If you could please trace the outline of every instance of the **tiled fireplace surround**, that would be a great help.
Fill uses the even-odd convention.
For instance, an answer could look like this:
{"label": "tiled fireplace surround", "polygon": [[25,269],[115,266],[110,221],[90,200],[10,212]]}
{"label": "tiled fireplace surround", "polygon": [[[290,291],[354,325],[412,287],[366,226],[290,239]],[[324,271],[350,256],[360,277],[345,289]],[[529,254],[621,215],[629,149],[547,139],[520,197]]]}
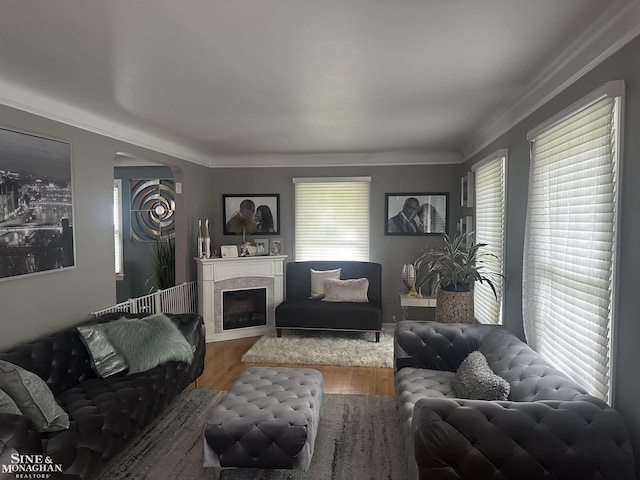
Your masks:
{"label": "tiled fireplace surround", "polygon": [[[226,258],[196,259],[197,265],[198,287],[198,311],[204,318],[206,330],[206,342],[212,342],[254,336],[259,336],[273,331],[275,323],[275,307],[283,301],[284,286],[283,277],[284,273],[283,266],[286,256],[263,256],[236,258]],[[233,291],[267,287],[266,297],[267,305],[267,324],[263,326],[230,329],[224,331],[222,319],[222,300],[224,291]]]}

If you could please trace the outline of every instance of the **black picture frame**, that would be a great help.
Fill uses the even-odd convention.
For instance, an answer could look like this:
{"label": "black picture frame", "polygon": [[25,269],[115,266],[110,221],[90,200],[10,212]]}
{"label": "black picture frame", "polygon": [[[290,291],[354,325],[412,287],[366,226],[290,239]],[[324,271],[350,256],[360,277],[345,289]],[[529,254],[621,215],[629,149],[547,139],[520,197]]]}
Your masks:
{"label": "black picture frame", "polygon": [[74,232],[73,180],[72,175],[72,148],[69,142],[7,127],[0,127],[0,280],[69,269],[76,266]]}
{"label": "black picture frame", "polygon": [[[272,218],[272,222],[269,221],[267,216],[267,223],[273,226],[260,228],[250,234],[253,235],[280,235],[280,194],[222,194],[223,214],[223,231],[224,235],[240,235],[229,230],[228,225],[230,219],[240,211],[242,202],[252,202],[253,208],[257,215],[265,215],[258,212],[263,212],[270,213]],[[267,210],[260,208],[264,206]]]}
{"label": "black picture frame", "polygon": [[[410,236],[441,235],[449,232],[448,226],[449,210],[449,192],[405,192],[401,193],[385,193],[385,235],[400,236]],[[408,211],[405,207],[405,203],[414,209]]]}

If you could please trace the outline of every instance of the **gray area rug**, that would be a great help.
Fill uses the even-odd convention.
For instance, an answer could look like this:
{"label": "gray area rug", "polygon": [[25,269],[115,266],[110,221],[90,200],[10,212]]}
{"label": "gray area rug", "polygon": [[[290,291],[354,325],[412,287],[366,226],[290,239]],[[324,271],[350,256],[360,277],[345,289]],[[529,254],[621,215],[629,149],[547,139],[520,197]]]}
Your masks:
{"label": "gray area rug", "polygon": [[230,469],[202,468],[202,432],[207,412],[219,402],[224,392],[205,390],[189,390],[184,392],[171,404],[166,413],[151,425],[118,456],[109,463],[97,480],[205,480],[385,480],[403,480],[407,478],[403,440],[398,413],[393,396],[377,396],[324,394],[320,423],[311,465],[307,472],[286,470]]}
{"label": "gray area rug", "polygon": [[379,343],[375,342],[374,332],[344,332],[324,331],[284,330],[281,338],[277,338],[275,334],[262,336],[245,354],[242,358],[243,362],[321,365],[332,365],[393,368],[393,329],[395,325],[384,325]]}

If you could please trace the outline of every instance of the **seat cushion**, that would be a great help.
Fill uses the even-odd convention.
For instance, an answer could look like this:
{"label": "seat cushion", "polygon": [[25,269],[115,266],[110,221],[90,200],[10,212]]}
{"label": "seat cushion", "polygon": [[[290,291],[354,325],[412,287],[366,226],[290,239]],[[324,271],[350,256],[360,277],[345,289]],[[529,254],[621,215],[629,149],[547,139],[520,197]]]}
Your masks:
{"label": "seat cushion", "polygon": [[450,384],[455,372],[422,369],[410,367],[405,367],[395,373],[395,393],[401,420],[403,431],[405,438],[409,438],[411,431],[411,424],[414,406],[416,402],[423,398],[434,397],[443,397],[454,398],[456,394]]}
{"label": "seat cushion", "polygon": [[275,318],[276,328],[291,328],[363,330],[380,331],[382,326],[382,310],[380,306],[372,303],[358,303],[344,302],[336,303],[305,299],[288,299],[276,308]]}

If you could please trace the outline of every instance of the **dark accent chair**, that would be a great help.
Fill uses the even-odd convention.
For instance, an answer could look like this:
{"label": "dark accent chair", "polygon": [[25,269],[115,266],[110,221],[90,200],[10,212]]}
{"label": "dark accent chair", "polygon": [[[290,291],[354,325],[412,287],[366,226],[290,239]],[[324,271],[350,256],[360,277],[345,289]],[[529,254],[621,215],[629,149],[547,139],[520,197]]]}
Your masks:
{"label": "dark accent chair", "polygon": [[[69,414],[70,429],[48,433],[39,433],[34,429],[30,419],[22,415],[0,413],[0,464],[13,453],[48,455],[53,465],[62,465],[63,473],[55,473],[51,478],[69,480],[94,479],[103,467],[165,409],[173,399],[200,376],[204,369],[205,335],[203,318],[196,314],[167,314],[195,349],[192,364],[170,361],[144,372],[129,375],[126,371],[106,378],[98,378],[91,367],[89,355],[75,327],[68,328],[0,353],[0,359],[10,362],[36,374],[47,383],[60,406]],[[124,317],[142,317],[148,314],[107,314],[82,324],[102,323]]]}
{"label": "dark accent chair", "polygon": [[[533,350],[504,327],[495,325],[444,324],[433,322],[400,321],[395,330],[395,380],[396,396],[404,433],[410,480],[487,480],[631,480],[635,478],[633,453],[624,420],[616,410],[592,395],[562,372],[552,367]],[[462,361],[474,350],[479,350],[486,358],[491,369],[510,384],[509,401],[468,400],[457,397],[450,383]]]}
{"label": "dark accent chair", "polygon": [[[275,309],[275,321],[278,337],[283,329],[301,329],[320,330],[373,331],[378,342],[382,326],[381,283],[382,266],[378,263],[349,261],[305,261],[288,263],[286,267],[286,300]],[[335,302],[325,302],[318,299],[310,299],[311,285],[311,270],[331,270],[341,268],[341,280],[350,279],[365,278],[369,279],[368,303]]]}

